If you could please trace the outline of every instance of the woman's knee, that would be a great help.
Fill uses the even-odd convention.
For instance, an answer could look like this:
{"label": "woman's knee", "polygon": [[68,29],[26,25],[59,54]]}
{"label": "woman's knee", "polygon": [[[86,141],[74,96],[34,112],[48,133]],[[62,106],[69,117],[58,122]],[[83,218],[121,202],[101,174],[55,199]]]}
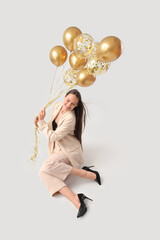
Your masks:
{"label": "woman's knee", "polygon": [[52,171],[56,168],[57,168],[58,165],[61,164],[59,160],[55,160],[57,161],[53,161],[52,163],[47,163],[49,164],[46,163],[42,165],[39,171],[39,176],[41,177],[45,171],[45,173],[50,173],[50,171]]}

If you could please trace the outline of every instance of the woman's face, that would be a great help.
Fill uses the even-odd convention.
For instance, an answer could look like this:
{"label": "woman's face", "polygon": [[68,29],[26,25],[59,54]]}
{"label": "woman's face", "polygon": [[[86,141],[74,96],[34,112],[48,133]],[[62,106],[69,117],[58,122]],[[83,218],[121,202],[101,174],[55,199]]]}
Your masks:
{"label": "woman's face", "polygon": [[72,94],[68,94],[65,98],[64,100],[63,107],[64,107],[66,111],[72,111],[78,104],[79,99],[75,96],[77,95]]}

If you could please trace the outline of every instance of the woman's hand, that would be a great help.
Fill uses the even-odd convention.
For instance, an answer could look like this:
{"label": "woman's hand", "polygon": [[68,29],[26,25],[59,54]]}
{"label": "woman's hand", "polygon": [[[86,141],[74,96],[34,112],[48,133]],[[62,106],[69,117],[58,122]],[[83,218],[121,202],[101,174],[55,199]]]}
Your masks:
{"label": "woman's hand", "polygon": [[34,122],[37,127],[38,127],[37,123],[39,120],[37,115],[34,119]]}
{"label": "woman's hand", "polygon": [[39,120],[43,120],[46,114],[45,107],[39,112],[38,117]]}

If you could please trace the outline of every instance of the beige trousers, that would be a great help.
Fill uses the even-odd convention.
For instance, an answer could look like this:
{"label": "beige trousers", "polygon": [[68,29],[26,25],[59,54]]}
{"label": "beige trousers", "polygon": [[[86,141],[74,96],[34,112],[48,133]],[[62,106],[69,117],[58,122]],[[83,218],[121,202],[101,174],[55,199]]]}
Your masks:
{"label": "beige trousers", "polygon": [[51,196],[55,196],[62,187],[66,186],[66,184],[64,181],[71,171],[72,169],[72,165],[68,158],[67,157],[62,151],[60,147],[56,141],[54,147],[53,152],[43,163],[39,171],[39,175],[42,180],[46,186]]}

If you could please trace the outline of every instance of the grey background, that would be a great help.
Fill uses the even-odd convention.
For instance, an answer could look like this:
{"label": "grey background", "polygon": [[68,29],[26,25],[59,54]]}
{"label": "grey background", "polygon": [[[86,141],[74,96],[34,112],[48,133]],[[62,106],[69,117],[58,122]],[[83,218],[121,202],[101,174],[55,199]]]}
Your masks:
{"label": "grey background", "polygon": [[[1,112],[1,208],[1,234],[4,239],[65,239],[105,239],[113,240],[122,239],[159,239],[159,216],[160,212],[159,183],[159,146],[160,142],[159,89],[159,40],[159,14],[158,1],[129,1],[125,0],[119,1],[55,1],[9,1],[0,2],[1,42],[0,46]],[[119,59],[112,63],[110,68],[105,74],[99,75],[93,85],[85,88],[77,87],[80,92],[89,112],[86,128],[83,134],[83,142],[86,165],[93,164],[102,175],[102,185],[100,186],[95,182],[73,176],[67,179],[68,184],[75,193],[83,192],[95,201],[87,201],[88,213],[81,219],[76,219],[77,211],[74,205],[62,196],[52,198],[39,177],[38,171],[42,163],[47,157],[47,139],[41,134],[39,138],[39,151],[37,164],[33,165],[27,163],[27,159],[33,154],[34,136],[34,118],[47,101],[55,67],[49,60],[49,50],[56,45],[63,45],[62,37],[65,29],[70,26],[78,26],[83,33],[89,33],[97,43],[106,36],[115,35],[122,40],[124,47],[123,53]],[[47,110],[46,120],[50,117],[51,106]]]}

